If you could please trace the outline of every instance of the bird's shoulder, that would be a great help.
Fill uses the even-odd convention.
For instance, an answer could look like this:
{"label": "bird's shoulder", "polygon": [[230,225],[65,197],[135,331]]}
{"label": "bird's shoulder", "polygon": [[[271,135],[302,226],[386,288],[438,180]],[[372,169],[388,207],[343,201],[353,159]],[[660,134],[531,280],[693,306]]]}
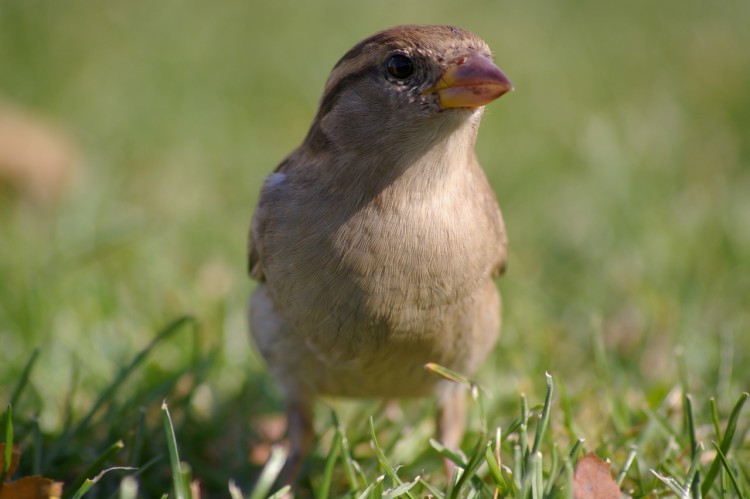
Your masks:
{"label": "bird's shoulder", "polygon": [[281,162],[264,180],[256,207],[253,214],[248,240],[248,271],[251,277],[260,281],[266,280],[263,274],[263,244],[264,236],[268,228],[269,218],[278,207],[279,202],[285,199],[291,203],[294,192],[304,191],[304,189],[296,189],[295,186],[300,183],[304,183],[305,172],[313,169],[312,165],[296,150]]}
{"label": "bird's shoulder", "polygon": [[260,194],[258,202],[254,211],[248,238],[248,271],[251,277],[259,281],[264,281],[263,266],[261,246],[262,237],[266,227],[267,219],[267,207],[269,196],[272,192],[279,189],[287,180],[289,172],[291,168],[291,159],[289,156],[279,164],[270,175],[265,178]]}

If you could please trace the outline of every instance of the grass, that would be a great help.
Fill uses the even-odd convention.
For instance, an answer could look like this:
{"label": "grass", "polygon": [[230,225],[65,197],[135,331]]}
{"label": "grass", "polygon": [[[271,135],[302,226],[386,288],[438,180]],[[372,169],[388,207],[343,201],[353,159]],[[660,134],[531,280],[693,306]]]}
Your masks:
{"label": "grass", "polygon": [[[244,244],[252,208],[264,176],[304,137],[330,66],[356,41],[382,27],[407,22],[449,22],[467,27],[486,39],[518,90],[486,109],[477,151],[499,197],[510,235],[510,268],[499,283],[505,308],[501,341],[475,382],[485,389],[473,408],[460,456],[432,444],[432,401],[404,402],[401,415],[386,415],[377,401],[331,401],[317,409],[318,442],[302,487],[309,495],[358,497],[392,493],[463,497],[501,490],[510,497],[567,497],[575,464],[590,451],[611,462],[612,476],[634,497],[680,496],[746,497],[750,488],[750,421],[744,401],[750,388],[750,310],[750,113],[749,4],[738,0],[708,6],[696,0],[609,4],[598,2],[438,2],[431,6],[388,1],[367,7],[338,1],[265,5],[231,1],[220,4],[131,1],[120,5],[83,0],[53,3],[13,0],[0,3],[0,98],[57,122],[79,154],[74,182],[60,202],[42,209],[0,194],[0,406],[12,405],[12,439],[23,451],[16,478],[36,473],[64,482],[68,498],[104,470],[84,497],[157,497],[174,490],[173,477],[198,479],[205,497],[259,497],[275,492],[272,482],[281,454],[268,446],[266,432],[282,403],[248,337],[243,308],[252,286],[244,272]],[[190,466],[172,466],[161,406],[167,400],[180,459]],[[450,479],[442,473],[445,455],[466,471]],[[554,389],[549,401],[546,372],[551,372]]]}

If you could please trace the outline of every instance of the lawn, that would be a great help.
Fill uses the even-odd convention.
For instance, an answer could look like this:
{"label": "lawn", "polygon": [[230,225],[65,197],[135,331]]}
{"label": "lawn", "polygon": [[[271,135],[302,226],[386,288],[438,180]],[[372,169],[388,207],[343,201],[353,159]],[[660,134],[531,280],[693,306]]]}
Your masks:
{"label": "lawn", "polygon": [[[473,2],[320,2],[130,2],[6,0],[0,3],[0,119],[9,108],[54,130],[69,152],[70,181],[50,196],[36,198],[11,177],[0,174],[0,404],[3,437],[9,420],[22,454],[16,478],[37,473],[64,483],[70,498],[81,480],[116,466],[92,486],[86,497],[126,497],[135,482],[141,498],[174,493],[162,402],[167,401],[181,457],[207,497],[229,497],[230,479],[248,496],[266,484],[258,478],[272,451],[269,443],[279,432],[282,401],[248,336],[245,305],[254,284],[246,276],[245,246],[250,218],[263,179],[304,137],[331,67],[355,42],[384,27],[407,23],[448,23],[466,27],[486,40],[517,89],[488,107],[479,136],[477,153],[498,195],[510,236],[510,267],[498,284],[504,300],[504,322],[499,344],[477,377],[481,404],[474,403],[459,463],[466,471],[460,486],[444,476],[440,449],[431,443],[433,402],[406,401],[399,411],[384,411],[379,401],[321,403],[316,424],[320,439],[303,482],[302,495],[356,497],[405,490],[414,495],[490,496],[497,486],[508,497],[567,496],[576,463],[590,451],[611,462],[611,474],[632,497],[671,496],[750,497],[750,409],[742,406],[750,379],[750,2],[650,1]],[[549,420],[542,417],[550,379]],[[506,469],[491,465],[496,451]]]}

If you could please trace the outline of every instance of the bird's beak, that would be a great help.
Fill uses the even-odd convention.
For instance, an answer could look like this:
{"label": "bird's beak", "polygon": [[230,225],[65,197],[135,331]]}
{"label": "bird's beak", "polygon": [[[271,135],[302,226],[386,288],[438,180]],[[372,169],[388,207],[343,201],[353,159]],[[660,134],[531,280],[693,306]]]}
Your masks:
{"label": "bird's beak", "polygon": [[442,108],[476,108],[487,104],[513,89],[511,82],[503,72],[487,57],[475,53],[461,58],[444,72],[437,84],[426,91],[426,93],[437,93]]}

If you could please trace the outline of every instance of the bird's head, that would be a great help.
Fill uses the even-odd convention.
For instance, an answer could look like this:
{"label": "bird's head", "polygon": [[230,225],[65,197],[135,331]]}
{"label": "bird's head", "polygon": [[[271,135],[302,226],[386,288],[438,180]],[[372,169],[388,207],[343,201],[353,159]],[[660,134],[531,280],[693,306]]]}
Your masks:
{"label": "bird's head", "polygon": [[307,139],[307,145],[313,148],[335,150],[339,153],[371,152],[375,148],[405,148],[415,150],[426,147],[468,122],[476,129],[483,106],[512,89],[510,81],[492,61],[492,54],[486,43],[471,32],[453,26],[411,25],[391,28],[377,33],[354,46],[336,64],[327,82],[315,121]]}

